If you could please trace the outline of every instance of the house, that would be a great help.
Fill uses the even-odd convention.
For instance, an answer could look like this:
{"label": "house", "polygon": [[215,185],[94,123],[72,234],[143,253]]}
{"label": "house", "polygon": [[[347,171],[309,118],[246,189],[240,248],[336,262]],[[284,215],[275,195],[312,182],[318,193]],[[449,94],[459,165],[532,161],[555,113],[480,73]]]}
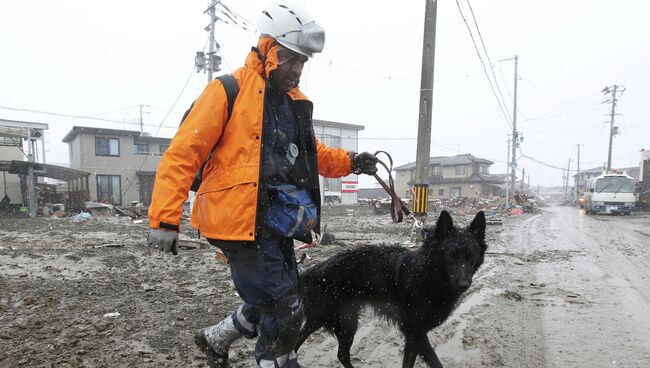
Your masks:
{"label": "house", "polygon": [[[506,176],[490,174],[489,167],[494,163],[489,160],[476,157],[470,154],[461,154],[454,156],[430,157],[428,170],[429,174],[428,182],[429,186],[429,199],[463,197],[481,197],[490,198],[502,196],[502,189]],[[411,198],[411,189],[415,181],[415,161],[395,168],[395,186],[398,194]]]}
{"label": "house", "polygon": [[557,202],[563,202],[566,198],[566,192],[564,186],[554,186],[550,187],[540,187],[538,194],[541,198],[550,203]]}
{"label": "house", "polygon": [[76,169],[90,172],[90,200],[119,205],[141,202],[147,205],[150,203],[155,173],[161,158],[171,140],[167,138],[157,138],[142,134],[138,131],[76,126],[63,138],[63,142],[68,143],[70,167]]}
{"label": "house", "polygon": [[[34,218],[45,205],[54,204],[64,204],[67,209],[75,209],[82,207],[85,200],[89,199],[88,188],[88,179],[89,173],[56,165],[46,164],[45,155],[47,151],[45,145],[45,133],[48,129],[48,124],[13,120],[0,119],[0,171],[2,171],[2,190],[4,195],[0,204],[0,208],[11,206],[28,206],[30,216]],[[65,190],[57,190],[56,186],[45,182],[47,178],[65,182]]]}
{"label": "house", "polygon": [[[70,167],[91,173],[90,182],[90,198],[95,201],[106,203],[122,205],[139,202],[149,206],[156,171],[164,152],[169,146],[171,139],[152,137],[137,131],[76,126],[63,138],[63,142],[68,143]],[[343,148],[352,151],[358,151],[358,131],[362,130],[364,126],[320,120],[314,120],[314,129],[316,137],[319,141],[331,147]],[[352,174],[344,178],[331,179],[327,178],[322,179],[324,197],[345,204],[357,203],[358,180],[356,175]]]}

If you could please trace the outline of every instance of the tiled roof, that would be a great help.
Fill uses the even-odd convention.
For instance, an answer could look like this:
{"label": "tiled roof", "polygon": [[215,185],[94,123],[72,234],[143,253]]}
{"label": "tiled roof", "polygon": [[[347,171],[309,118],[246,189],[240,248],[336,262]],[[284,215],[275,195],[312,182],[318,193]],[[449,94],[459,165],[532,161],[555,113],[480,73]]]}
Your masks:
{"label": "tiled roof", "polygon": [[[475,164],[473,163],[492,165],[493,163],[492,161],[485,159],[476,157],[471,154],[463,154],[454,156],[449,156],[429,157],[429,165],[450,166],[460,165]],[[414,169],[416,164],[417,163],[413,162],[394,168],[395,171],[408,170]]]}
{"label": "tiled roof", "polygon": [[74,126],[70,132],[66,134],[66,135],[62,140],[64,143],[68,143],[74,139],[77,135],[82,133],[93,134],[105,135],[110,136],[133,136],[138,137],[142,134],[138,131],[126,130],[99,128],[92,127]]}

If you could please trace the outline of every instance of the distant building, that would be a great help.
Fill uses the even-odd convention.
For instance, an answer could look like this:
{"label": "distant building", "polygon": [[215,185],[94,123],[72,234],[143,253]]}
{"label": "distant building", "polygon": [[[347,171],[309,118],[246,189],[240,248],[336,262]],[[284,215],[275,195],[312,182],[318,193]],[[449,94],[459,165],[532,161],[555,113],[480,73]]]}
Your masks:
{"label": "distant building", "polygon": [[585,187],[588,179],[602,175],[605,171],[603,167],[597,167],[591,169],[585,170],[581,170],[579,174],[573,175],[574,183],[574,187],[578,187],[578,193],[584,193]]}
{"label": "distant building", "polygon": [[561,186],[555,186],[551,187],[540,187],[538,195],[546,201],[549,202],[560,202],[566,199],[566,195],[565,188]]}
{"label": "distant building", "polygon": [[168,147],[171,140],[167,138],[159,138],[143,135],[138,131],[74,126],[70,132],[63,138],[63,142],[68,143],[70,167],[76,169],[90,172],[90,200],[111,204],[124,205],[134,202],[141,202],[147,205],[150,203],[154,177],[162,155]]}
{"label": "distant building", "polygon": [[[121,205],[126,205],[132,202],[141,202],[146,205],[150,205],[155,174],[163,154],[169,146],[171,139],[151,137],[138,131],[75,126],[63,139],[63,142],[68,143],[70,167],[92,173],[90,179],[90,196],[93,201]],[[358,152],[358,131],[362,130],[364,126],[320,120],[314,120],[314,130],[317,139],[328,146]],[[358,182],[357,175],[352,174],[343,178],[332,179],[324,178],[323,183],[323,191],[325,199],[345,204],[357,203]]]}
{"label": "distant building", "polygon": [[[490,198],[502,196],[502,188],[506,175],[489,174],[489,169],[493,162],[489,160],[476,157],[470,154],[462,154],[455,156],[431,157],[429,161],[429,176],[428,180],[429,188],[429,198],[479,197]],[[395,184],[398,195],[410,198],[415,178],[415,161],[395,168]]]}
{"label": "distant building", "polygon": [[640,165],[640,172],[639,177],[640,175],[639,181],[641,181],[646,182],[645,185],[650,185],[650,184],[646,183],[650,180],[650,150],[643,150],[642,148],[641,152]]}
{"label": "distant building", "polygon": [[[322,143],[329,147],[336,148],[342,148],[349,151],[358,152],[358,132],[364,129],[364,126],[358,125],[314,119],[313,121],[315,136]],[[358,176],[354,174],[341,178],[323,178],[322,184],[323,196],[323,202],[347,204],[356,204],[358,196]]]}
{"label": "distant building", "polygon": [[375,199],[390,198],[387,192],[382,188],[360,188],[358,194],[358,199]]}
{"label": "distant building", "polygon": [[633,177],[636,181],[640,181],[640,169],[637,165],[637,167],[631,167],[619,169],[615,169],[615,172]]}
{"label": "distant building", "polygon": [[19,147],[23,148],[18,145],[11,146],[9,143],[3,144],[0,143],[0,171],[2,171],[0,181],[0,200],[4,197],[5,193],[9,198],[11,204],[22,204],[23,202],[20,179],[18,175],[9,173],[10,164],[12,160],[24,160],[24,156]]}

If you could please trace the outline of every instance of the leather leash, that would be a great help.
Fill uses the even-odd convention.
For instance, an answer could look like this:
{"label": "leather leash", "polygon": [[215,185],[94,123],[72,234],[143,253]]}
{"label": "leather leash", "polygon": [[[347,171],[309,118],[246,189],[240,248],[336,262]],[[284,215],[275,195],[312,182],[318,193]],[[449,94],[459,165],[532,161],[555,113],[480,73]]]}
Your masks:
{"label": "leather leash", "polygon": [[376,151],[375,156],[381,153],[385,154],[388,158],[390,166],[378,159],[378,163],[382,165],[388,172],[388,185],[381,179],[377,173],[373,174],[373,176],[388,194],[391,198],[391,216],[394,222],[397,223],[402,222],[404,213],[414,221],[414,227],[418,228],[422,228],[423,225],[421,221],[417,219],[413,213],[405,203],[398,196],[395,191],[394,181],[392,177],[393,159],[386,151]]}

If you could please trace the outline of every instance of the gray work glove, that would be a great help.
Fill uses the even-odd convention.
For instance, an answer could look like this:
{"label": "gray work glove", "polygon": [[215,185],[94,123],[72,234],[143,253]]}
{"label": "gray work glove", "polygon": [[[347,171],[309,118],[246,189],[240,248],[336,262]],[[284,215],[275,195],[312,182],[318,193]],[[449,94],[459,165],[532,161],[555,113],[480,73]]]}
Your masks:
{"label": "gray work glove", "polygon": [[368,152],[363,152],[361,153],[355,154],[352,160],[352,172],[355,174],[361,174],[374,175],[378,170],[376,165],[378,161],[377,157],[373,154]]}
{"label": "gray work glove", "polygon": [[178,255],[177,241],[178,243],[178,232],[166,230],[158,228],[159,229],[151,229],[150,233],[147,240],[147,245],[153,249],[161,251],[165,253],[169,253],[171,251],[173,255]]}

